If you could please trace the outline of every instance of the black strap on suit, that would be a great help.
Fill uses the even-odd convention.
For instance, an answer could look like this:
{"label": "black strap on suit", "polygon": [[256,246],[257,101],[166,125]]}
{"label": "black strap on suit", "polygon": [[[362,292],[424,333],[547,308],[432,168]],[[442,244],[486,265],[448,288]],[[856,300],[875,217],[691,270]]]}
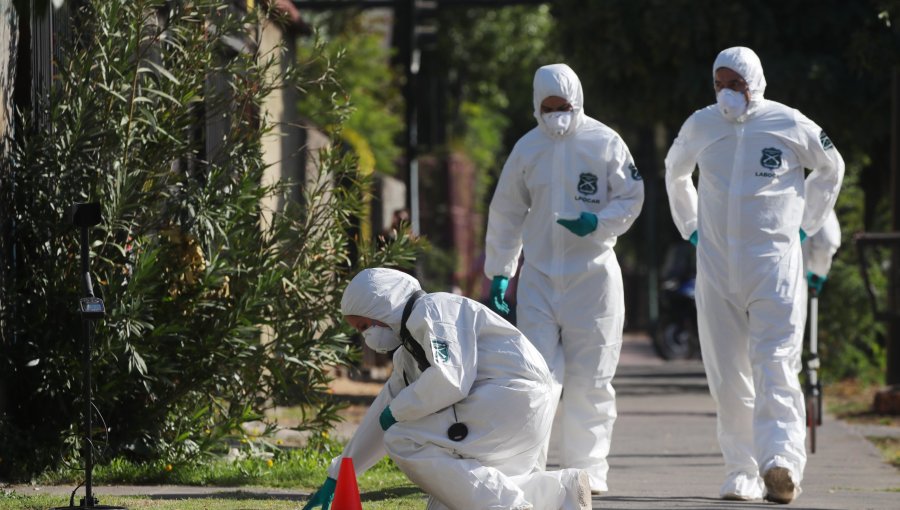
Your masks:
{"label": "black strap on suit", "polygon": [[430,367],[430,363],[425,352],[423,347],[413,338],[406,326],[407,321],[414,305],[419,298],[426,295],[425,291],[419,290],[412,294],[405,306],[402,316],[400,328],[400,338],[403,346],[413,357],[417,363],[419,370],[422,371]]}

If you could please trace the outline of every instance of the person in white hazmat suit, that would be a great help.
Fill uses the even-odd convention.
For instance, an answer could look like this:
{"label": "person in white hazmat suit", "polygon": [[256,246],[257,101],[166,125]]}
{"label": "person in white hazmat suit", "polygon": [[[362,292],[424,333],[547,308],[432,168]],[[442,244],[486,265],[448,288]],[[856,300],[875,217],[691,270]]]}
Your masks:
{"label": "person in white hazmat suit", "polygon": [[591,506],[587,472],[573,469],[550,473],[539,469],[537,459],[553,420],[549,369],[542,357],[519,331],[478,301],[447,293],[424,294],[416,278],[390,268],[365,269],[355,276],[345,290],[340,307],[348,323],[362,334],[368,346],[383,353],[393,350],[393,372],[340,456],[332,461],[325,484],[314,494],[305,508],[327,508],[333,495],[342,457],[351,457],[358,476],[387,453],[410,480],[429,494],[428,509],[482,510],[589,510]]}
{"label": "person in white hazmat suit", "polygon": [[[503,310],[506,285],[516,270],[520,252],[524,250],[524,259],[517,290],[517,327],[533,342],[549,364],[559,405],[559,416],[552,433],[559,439],[559,461],[562,468],[582,468],[589,472],[592,493],[607,492],[608,456],[614,421],[617,415],[612,380],[619,362],[625,313],[622,275],[613,249],[618,236],[626,232],[638,216],[644,200],[643,183],[626,144],[616,132],[585,114],[581,83],[573,70],[563,63],[540,67],[535,73],[533,104],[537,126],[518,140],[503,169],[490,205],[486,242],[485,273],[492,281],[492,298],[495,308]],[[541,456],[546,463],[547,446]]]}
{"label": "person in white hazmat suit", "polygon": [[[720,52],[713,65],[713,80],[718,103],[694,112],[683,125],[666,158],[666,183],[673,219],[682,236],[697,246],[696,299],[701,350],[711,393],[717,405],[718,437],[728,474],[719,494],[725,499],[750,500],[763,498],[783,504],[798,496],[806,460],[804,396],[798,379],[806,312],[806,301],[801,244],[805,235],[817,233],[835,202],[843,177],[844,161],[824,131],[800,112],[764,98],[766,83],[759,57],[749,48],[735,47]],[[691,182],[695,165],[699,167],[699,190]]]}
{"label": "person in white hazmat suit", "polygon": [[833,258],[841,244],[841,235],[840,226],[835,213],[831,209],[821,229],[815,235],[811,235],[802,245],[802,249],[807,282],[810,289],[815,291],[817,295],[821,293],[831,267]]}

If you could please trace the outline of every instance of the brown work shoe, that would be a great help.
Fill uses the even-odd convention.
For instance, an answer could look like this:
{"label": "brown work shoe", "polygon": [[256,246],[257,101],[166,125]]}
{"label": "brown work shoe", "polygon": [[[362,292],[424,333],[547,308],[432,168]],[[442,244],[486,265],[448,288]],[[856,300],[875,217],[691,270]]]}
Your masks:
{"label": "brown work shoe", "polygon": [[766,493],[765,500],[782,504],[788,504],[794,500],[798,492],[797,488],[792,479],[790,471],[786,468],[777,466],[771,468],[765,473],[763,477],[766,488]]}

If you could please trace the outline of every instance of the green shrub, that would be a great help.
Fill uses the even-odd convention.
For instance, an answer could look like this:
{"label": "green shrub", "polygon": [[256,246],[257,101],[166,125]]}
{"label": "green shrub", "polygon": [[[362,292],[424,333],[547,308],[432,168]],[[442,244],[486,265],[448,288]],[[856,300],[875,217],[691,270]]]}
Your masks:
{"label": "green shrub", "polygon": [[311,89],[300,98],[299,109],[306,114],[328,117],[342,115],[341,124],[348,134],[354,133],[367,142],[370,148],[375,170],[388,175],[395,175],[402,155],[401,135],[404,131],[403,106],[397,74],[390,66],[390,50],[384,46],[384,34],[378,29],[379,21],[352,12],[322,13],[317,17],[317,26],[321,27],[321,43],[314,45],[305,43],[298,45],[298,52],[311,72],[322,75],[331,67],[336,67],[341,77],[340,82],[323,82],[321,88]]}
{"label": "green shrub", "polygon": [[[74,312],[80,292],[78,237],[65,220],[66,209],[75,202],[101,202],[104,221],[90,231],[94,290],[105,301],[107,314],[97,327],[93,360],[95,416],[94,448],[107,454],[178,463],[240,442],[242,423],[259,418],[274,401],[291,399],[306,411],[298,428],[322,431],[335,420],[337,404],[328,397],[326,366],[350,362],[355,355],[340,319],[338,299],[356,266],[409,263],[414,247],[407,236],[378,253],[363,240],[354,245],[354,218],[360,215],[368,181],[356,175],[354,157],[337,145],[320,153],[320,179],[302,188],[302,201],[291,201],[298,183],[265,184],[261,138],[274,128],[260,112],[265,97],[278,86],[307,90],[335,80],[333,65],[312,76],[307,65],[291,66],[254,52],[229,52],[226,40],[246,40],[247,26],[261,26],[256,13],[238,13],[219,1],[112,0],[86,4],[75,24],[78,42],[67,49],[49,102],[28,113],[14,145],[12,163],[3,165],[0,204],[5,221],[0,296],[0,386],[7,403],[0,420],[0,478],[23,478],[64,463],[76,464],[81,420],[80,317]],[[197,135],[209,118],[224,123],[221,153],[206,154],[206,137]],[[274,197],[286,204],[267,221],[261,221],[261,200]]]}
{"label": "green shrub", "polygon": [[[842,244],[834,260],[819,301],[819,347],[823,370],[822,377],[825,382],[853,378],[871,384],[883,383],[886,360],[884,346],[885,324],[875,320],[860,272],[857,249],[853,240],[854,234],[864,230],[863,221],[864,208],[863,191],[858,185],[859,166],[850,164],[835,210],[841,226]],[[882,251],[871,258],[873,263],[868,269],[872,283],[883,297],[887,287],[887,273],[881,264],[885,259]]]}

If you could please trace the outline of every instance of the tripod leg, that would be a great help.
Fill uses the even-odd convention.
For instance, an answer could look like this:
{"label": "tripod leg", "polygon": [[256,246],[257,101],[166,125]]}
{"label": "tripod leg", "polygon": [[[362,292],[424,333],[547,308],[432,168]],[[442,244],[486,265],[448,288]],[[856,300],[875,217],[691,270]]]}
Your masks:
{"label": "tripod leg", "polygon": [[83,356],[84,386],[83,391],[85,403],[85,412],[84,421],[85,433],[84,450],[85,472],[85,500],[88,507],[94,506],[94,502],[92,494],[93,445],[92,442],[92,423],[91,376],[91,346],[92,326],[89,320],[83,318],[83,333],[84,337],[83,346]]}
{"label": "tripod leg", "polygon": [[806,406],[808,433],[810,444],[810,453],[816,453],[816,417],[817,413],[816,408],[816,397],[811,395],[807,400]]}
{"label": "tripod leg", "polygon": [[821,424],[821,388],[818,378],[819,359],[818,354],[818,298],[817,291],[813,290],[809,300],[809,339],[810,343],[809,350],[810,354],[807,363],[807,372],[808,376],[806,401],[807,407],[807,421],[809,432],[811,454],[816,452],[816,427]]}
{"label": "tripod leg", "polygon": [[816,417],[817,425],[821,426],[822,422],[823,410],[823,395],[821,389],[817,393],[816,397],[817,397],[816,407],[817,413]]}

